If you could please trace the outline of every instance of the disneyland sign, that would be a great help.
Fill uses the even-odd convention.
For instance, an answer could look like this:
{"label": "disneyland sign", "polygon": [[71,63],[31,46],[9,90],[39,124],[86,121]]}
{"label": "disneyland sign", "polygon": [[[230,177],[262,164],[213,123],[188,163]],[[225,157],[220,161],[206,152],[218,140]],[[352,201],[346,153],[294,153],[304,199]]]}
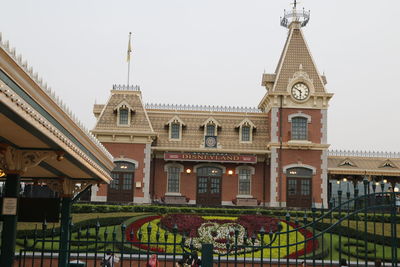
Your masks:
{"label": "disneyland sign", "polygon": [[164,160],[173,161],[193,161],[216,162],[222,162],[243,163],[257,163],[257,156],[249,155],[226,154],[208,153],[183,153],[165,152],[164,155]]}

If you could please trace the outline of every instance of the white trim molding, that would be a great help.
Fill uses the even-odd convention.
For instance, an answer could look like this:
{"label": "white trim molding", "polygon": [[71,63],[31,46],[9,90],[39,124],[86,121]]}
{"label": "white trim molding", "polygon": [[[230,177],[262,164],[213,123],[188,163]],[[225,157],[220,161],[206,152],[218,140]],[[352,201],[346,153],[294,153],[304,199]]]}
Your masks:
{"label": "white trim molding", "polygon": [[[117,126],[122,127],[129,127],[131,122],[131,115],[134,110],[128,103],[125,98],[114,108],[114,111],[117,111]],[[128,119],[127,124],[121,124],[120,121],[120,110],[122,109],[127,109],[128,113]]]}
{"label": "white trim molding", "polygon": [[[250,120],[251,119],[245,118],[240,123],[235,126],[235,128],[239,128],[239,142],[242,143],[252,143],[253,137],[253,130],[257,128],[256,127],[255,124]],[[249,140],[247,141],[243,141],[243,131],[242,131],[244,126],[246,126],[250,128],[249,131]]]}
{"label": "white trim molding", "polygon": [[[322,202],[325,208],[329,207],[328,206],[328,154],[327,150],[323,150],[321,154],[321,168],[322,172],[321,175],[321,196]],[[318,207],[316,208],[320,208],[322,207]]]}
{"label": "white trim molding", "polygon": [[226,167],[220,164],[214,163],[199,163],[201,164],[197,164],[193,166],[193,169],[194,173],[197,173],[197,169],[199,168],[206,167],[213,167],[222,169],[222,174],[226,174]]}
{"label": "white trim molding", "polygon": [[271,110],[271,142],[276,143],[278,142],[278,129],[279,131],[278,122],[279,122],[278,113],[279,109],[276,107],[272,107]]}
{"label": "white trim molding", "polygon": [[328,127],[327,120],[327,111],[326,109],[322,109],[321,112],[321,144],[327,144],[327,125]]}
{"label": "white trim molding", "polygon": [[[169,141],[181,141],[182,139],[183,126],[185,126],[185,123],[178,117],[180,116],[175,116],[169,120],[166,124],[166,125],[168,125],[168,129],[169,127],[168,133]],[[172,138],[172,125],[175,124],[179,124],[179,138]]]}
{"label": "white trim molding", "polygon": [[167,172],[169,167],[176,167],[180,168],[180,172],[183,172],[184,170],[184,165],[180,164],[181,163],[171,162],[173,163],[168,163],[164,164],[164,171]]}
{"label": "white trim molding", "polygon": [[272,149],[271,147],[271,161],[270,188],[270,201],[269,206],[272,207],[279,207],[279,203],[277,201],[277,194],[278,194],[277,190],[278,186],[278,170],[277,172],[278,164],[278,155],[277,148],[273,147]]}
{"label": "white trim molding", "polygon": [[297,117],[301,117],[306,118],[308,123],[311,123],[311,116],[307,114],[303,113],[300,110],[299,112],[288,115],[288,122],[290,122],[291,123],[293,118]]}
{"label": "white trim molding", "polygon": [[135,170],[138,169],[139,166],[139,162],[133,159],[120,157],[121,158],[114,158],[114,161],[112,162],[128,162],[134,164],[135,168]]}
{"label": "white trim molding", "polygon": [[143,187],[142,186],[144,195],[142,204],[143,203],[151,203],[150,192],[150,175],[151,155],[151,144],[146,144],[144,150],[144,165],[143,172],[144,176],[143,181],[144,186]]}
{"label": "white trim molding", "polygon": [[317,174],[316,173],[316,168],[310,165],[299,163],[301,164],[295,163],[297,164],[290,164],[283,167],[283,173],[286,174],[287,170],[293,168],[304,168],[312,170],[313,175]]}
{"label": "white trim molding", "polygon": [[218,134],[218,127],[221,127],[221,125],[217,120],[212,117],[209,117],[208,119],[203,122],[200,126],[204,127],[204,136],[208,135],[207,134],[207,125],[214,125],[214,136],[217,136]]}
{"label": "white trim molding", "polygon": [[[168,196],[181,196],[181,173],[184,172],[184,167],[183,165],[178,163],[172,162],[173,163],[168,163],[164,164],[164,171],[166,172],[167,178],[166,186],[165,191],[166,192],[165,195]],[[178,184],[178,192],[170,192],[168,191],[169,183],[169,168],[173,167],[171,168],[177,168],[179,169]]]}
{"label": "white trim molding", "polygon": [[[235,174],[237,174],[237,178],[238,194],[236,197],[238,198],[242,197],[243,198],[251,198],[253,197],[251,193],[252,193],[253,177],[253,176],[255,173],[255,168],[251,166],[243,165],[235,168]],[[250,181],[249,190],[249,194],[240,194],[240,170],[250,170]]]}

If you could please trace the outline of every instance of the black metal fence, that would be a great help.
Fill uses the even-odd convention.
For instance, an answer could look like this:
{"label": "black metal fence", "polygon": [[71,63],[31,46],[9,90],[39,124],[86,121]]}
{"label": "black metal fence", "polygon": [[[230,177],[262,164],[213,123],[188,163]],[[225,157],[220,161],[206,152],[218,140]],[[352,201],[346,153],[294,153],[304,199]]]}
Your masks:
{"label": "black metal fence", "polygon": [[[259,228],[251,232],[238,224],[225,222],[224,227],[213,228],[212,223],[202,225],[197,231],[209,231],[208,242],[201,243],[187,232],[183,232],[176,226],[167,231],[149,222],[136,229],[123,224],[118,226],[102,226],[98,221],[95,225],[79,226],[70,225],[71,229],[68,246],[68,258],[71,266],[100,266],[102,260],[113,255],[117,266],[148,266],[151,259],[157,257],[160,266],[174,266],[183,259],[199,257],[203,266],[301,266],[303,260],[309,266],[337,266],[341,260],[351,265],[360,266],[381,262],[381,266],[397,266],[400,240],[397,234],[398,221],[396,201],[399,197],[398,193],[374,193],[363,196],[344,194],[339,189],[337,203],[330,203],[331,210],[313,208],[307,211],[288,211],[286,216],[273,224],[261,224]],[[45,221],[41,228],[27,234],[19,243],[20,248],[15,266],[58,266],[58,257],[60,246],[60,232],[56,227],[49,228]]]}

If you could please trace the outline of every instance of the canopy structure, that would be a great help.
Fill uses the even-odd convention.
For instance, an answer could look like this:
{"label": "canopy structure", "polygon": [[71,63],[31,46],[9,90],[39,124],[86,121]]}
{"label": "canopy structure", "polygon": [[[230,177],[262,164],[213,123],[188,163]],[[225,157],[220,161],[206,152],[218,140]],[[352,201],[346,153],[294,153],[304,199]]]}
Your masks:
{"label": "canopy structure", "polygon": [[[62,198],[62,207],[61,222],[65,232],[69,231],[68,226],[72,197],[86,188],[89,184],[109,183],[111,179],[110,173],[114,166],[112,156],[90,132],[86,130],[83,126],[47,85],[38,76],[20,55],[16,55],[15,49],[11,49],[8,42],[3,42],[0,34],[0,172],[1,180],[5,182],[5,187],[2,211],[3,227],[0,266],[12,266],[14,254],[17,216],[18,194],[21,181],[33,181],[37,183],[46,184]],[[63,248],[60,248],[61,267],[63,263]]]}

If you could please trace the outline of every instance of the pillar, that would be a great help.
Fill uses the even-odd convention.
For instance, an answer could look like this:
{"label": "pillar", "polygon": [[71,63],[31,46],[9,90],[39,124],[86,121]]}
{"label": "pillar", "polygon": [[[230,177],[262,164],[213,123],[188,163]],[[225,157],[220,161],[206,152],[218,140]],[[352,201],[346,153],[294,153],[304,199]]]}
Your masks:
{"label": "pillar", "polygon": [[[5,267],[12,267],[15,256],[16,237],[17,225],[17,213],[14,215],[3,215],[3,228],[1,240],[2,241],[0,261],[0,266]],[[7,174],[6,178],[4,198],[18,198],[18,195],[20,183],[20,174]],[[4,201],[3,204],[4,207]]]}
{"label": "pillar", "polygon": [[63,196],[61,202],[61,208],[60,237],[59,258],[58,262],[58,266],[61,267],[67,267],[68,265],[69,253],[69,248],[70,228],[71,212],[72,200],[71,196]]}

